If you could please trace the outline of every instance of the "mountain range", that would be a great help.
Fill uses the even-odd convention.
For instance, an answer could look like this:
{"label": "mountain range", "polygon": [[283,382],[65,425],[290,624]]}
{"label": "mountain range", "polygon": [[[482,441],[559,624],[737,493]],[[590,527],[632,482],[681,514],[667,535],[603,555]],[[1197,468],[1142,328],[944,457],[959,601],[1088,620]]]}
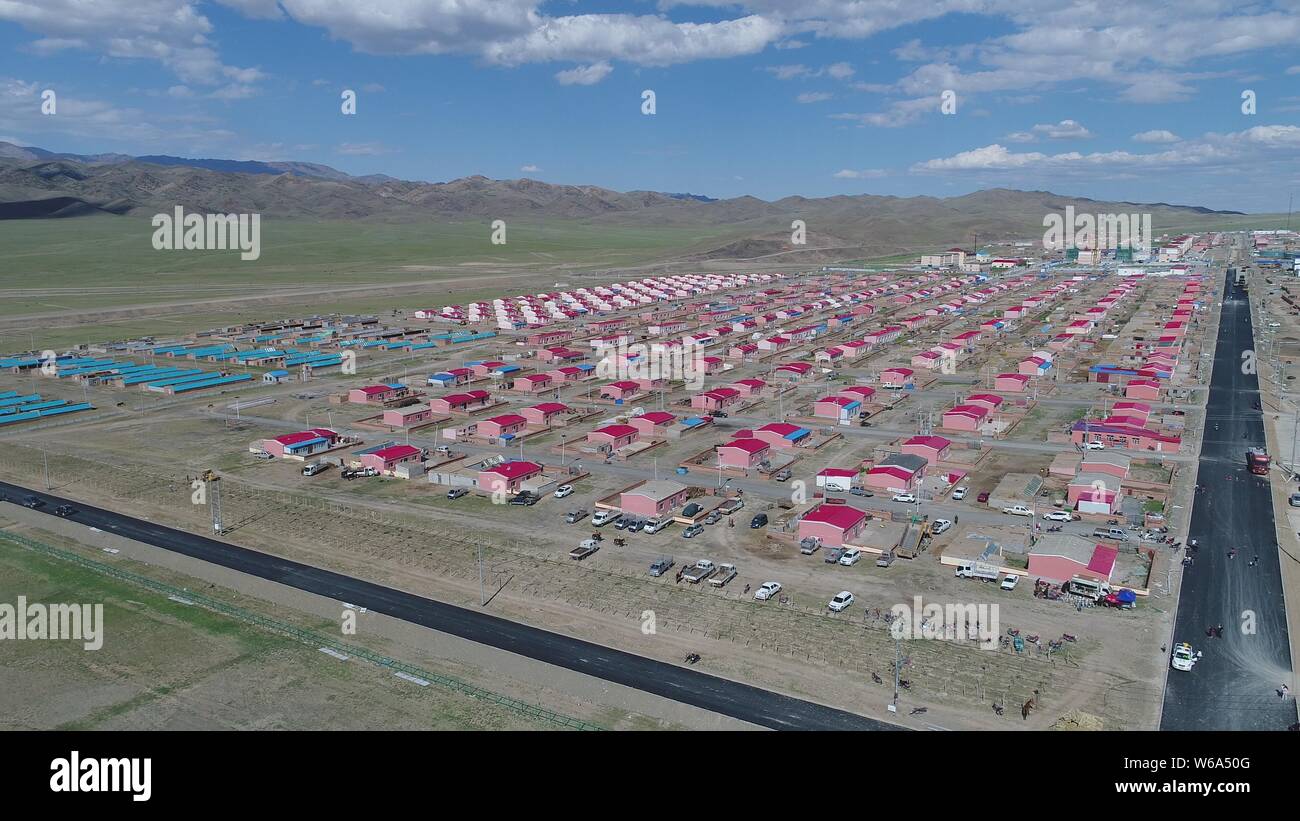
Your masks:
{"label": "mountain range", "polygon": [[[1237,224],[1242,213],[1157,203],[1106,202],[1039,191],[991,189],[955,197],[852,195],[812,198],[793,196],[771,202],[748,196],[716,200],[702,195],[645,191],[620,192],[596,186],[551,184],[530,179],[494,180],[480,175],[436,183],[402,180],[383,175],[354,176],[322,164],[106,154],[70,154],[0,142],[0,219],[73,217],[97,213],[147,215],[179,207],[198,212],[254,212],[269,218],[392,221],[506,219],[533,222],[569,220],[624,226],[698,228],[727,239],[701,253],[701,258],[748,258],[793,253],[801,262],[908,253],[923,248],[961,243],[976,235],[990,242],[1042,237],[1043,216],[1071,205],[1080,213],[1151,213],[1156,231],[1209,229]],[[807,227],[807,246],[790,245],[792,220],[803,220]]]}

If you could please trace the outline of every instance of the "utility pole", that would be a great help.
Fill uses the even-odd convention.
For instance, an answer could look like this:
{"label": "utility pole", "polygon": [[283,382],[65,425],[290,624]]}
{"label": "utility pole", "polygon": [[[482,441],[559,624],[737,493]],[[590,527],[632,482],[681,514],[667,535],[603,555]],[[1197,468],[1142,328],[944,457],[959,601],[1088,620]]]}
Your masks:
{"label": "utility pole", "polygon": [[51,490],[51,486],[49,473],[48,458],[47,445],[42,442],[42,446],[44,469],[44,475],[45,487],[47,492]]}
{"label": "utility pole", "polygon": [[485,579],[484,572],[483,549],[481,543],[477,547],[477,552],[480,589],[480,606],[486,606]]}
{"label": "utility pole", "polygon": [[897,713],[897,704],[899,696],[901,664],[901,647],[900,640],[896,634],[895,637],[894,688],[892,703],[888,706],[889,713]]}

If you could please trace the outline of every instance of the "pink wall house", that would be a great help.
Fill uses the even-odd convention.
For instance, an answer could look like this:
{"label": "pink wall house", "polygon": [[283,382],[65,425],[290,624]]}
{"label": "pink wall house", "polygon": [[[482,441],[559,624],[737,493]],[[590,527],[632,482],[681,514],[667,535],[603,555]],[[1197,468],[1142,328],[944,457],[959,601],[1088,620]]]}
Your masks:
{"label": "pink wall house", "polygon": [[569,407],[563,403],[553,402],[544,402],[520,410],[520,414],[526,419],[528,424],[541,426],[551,424],[552,419],[569,411]]}
{"label": "pink wall house", "polygon": [[516,434],[525,428],[528,421],[524,415],[511,413],[495,416],[478,423],[477,433],[484,436],[497,437]]}
{"label": "pink wall house", "polygon": [[430,400],[430,408],[436,414],[459,413],[469,413],[489,406],[492,402],[490,393],[485,390],[473,390],[463,393],[451,394]]}
{"label": "pink wall house", "polygon": [[868,386],[857,385],[842,388],[837,395],[859,401],[864,404],[870,401],[876,393],[875,389]]}
{"label": "pink wall house", "polygon": [[604,386],[600,389],[600,397],[605,399],[618,400],[625,400],[639,393],[641,389],[637,382],[630,380],[620,380]]}
{"label": "pink wall house", "polygon": [[930,436],[914,436],[905,441],[901,447],[901,452],[917,455],[926,460],[930,464],[934,464],[947,458],[952,444],[951,441],[941,436],[932,435]]}
{"label": "pink wall house", "polygon": [[736,403],[740,398],[740,392],[733,388],[719,388],[695,394],[691,399],[691,408],[707,411],[720,410]]}
{"label": "pink wall house", "polygon": [[838,547],[857,538],[861,533],[868,520],[865,512],[849,505],[821,503],[807,513],[799,520],[798,531],[799,538],[820,538],[824,546]]}
{"label": "pink wall house", "polygon": [[368,467],[383,473],[391,472],[398,465],[410,462],[418,462],[422,460],[423,454],[421,449],[412,445],[401,444],[361,455],[360,460],[363,467]]}
{"label": "pink wall house", "polygon": [[586,371],[576,366],[564,366],[545,373],[552,378],[554,384],[565,383],[570,383],[580,381],[590,371]]}
{"label": "pink wall house", "polygon": [[1125,397],[1129,399],[1144,400],[1158,400],[1160,395],[1160,384],[1157,380],[1149,379],[1131,379],[1125,387]]}
{"label": "pink wall house", "polygon": [[1095,545],[1090,559],[1086,562],[1063,552],[1055,552],[1051,546],[1056,542],[1044,542],[1041,552],[1037,549],[1030,552],[1028,562],[1028,575],[1058,582],[1066,582],[1076,575],[1110,582],[1118,554],[1117,548],[1099,544]]}
{"label": "pink wall house", "polygon": [[471,369],[476,376],[482,377],[490,375],[499,368],[505,366],[505,362],[495,361],[488,361],[472,365]]}
{"label": "pink wall house", "polygon": [[911,364],[913,368],[920,368],[930,370],[934,370],[939,369],[942,363],[942,358],[940,354],[934,351],[925,351],[914,355],[911,359]]}
{"label": "pink wall house", "polygon": [[426,405],[414,405],[403,408],[384,410],[381,420],[383,424],[395,427],[408,427],[421,424],[433,418],[433,411]]}
{"label": "pink wall house", "polygon": [[813,404],[813,413],[814,417],[831,419],[842,421],[849,419],[857,410],[861,406],[859,401],[843,396],[830,396],[816,400]]}
{"label": "pink wall house", "polygon": [[1004,402],[1003,398],[994,394],[984,393],[970,394],[966,399],[966,404],[974,405],[982,407],[991,412],[995,412],[1001,407]]}
{"label": "pink wall house", "polygon": [[752,438],[748,439],[736,439],[723,445],[718,446],[717,451],[720,462],[723,467],[728,467],[748,469],[756,467],[766,459],[770,450],[770,445],[760,440]]}
{"label": "pink wall house", "polygon": [[552,388],[552,377],[546,374],[530,374],[513,379],[512,388],[516,391],[527,393],[538,393]]}
{"label": "pink wall house", "polygon": [[759,394],[768,384],[763,380],[756,378],[745,378],[732,383],[729,387],[739,392],[742,397],[751,397]]}
{"label": "pink wall house", "polygon": [[867,471],[862,480],[865,487],[881,492],[900,493],[915,491],[919,485],[922,477],[919,473],[900,466],[882,466],[878,465],[871,468]]}
{"label": "pink wall house", "polygon": [[647,518],[666,515],[676,508],[684,504],[688,497],[689,489],[685,486],[678,483],[665,480],[647,482],[620,495],[620,508],[623,513]]}
{"label": "pink wall house", "polygon": [[395,401],[410,395],[410,388],[404,385],[388,385],[373,385],[352,389],[348,392],[348,402],[356,404],[374,404]]}
{"label": "pink wall house", "polygon": [[1023,374],[1015,373],[1003,373],[996,376],[994,380],[994,386],[996,390],[1014,393],[1020,393],[1024,392],[1031,377]]}
{"label": "pink wall house", "polygon": [[611,424],[587,433],[587,443],[597,447],[606,452],[613,452],[629,445],[638,440],[639,436],[638,430],[630,425],[618,424]]}
{"label": "pink wall house", "polygon": [[813,372],[814,368],[810,363],[785,363],[777,366],[774,370],[774,376],[781,378],[798,380],[806,377]]}
{"label": "pink wall house", "polygon": [[907,368],[890,368],[882,371],[880,375],[881,384],[902,387],[913,380],[914,371]]}
{"label": "pink wall house", "polygon": [[646,439],[661,439],[667,436],[669,431],[676,422],[676,416],[671,413],[660,411],[653,411],[630,419],[628,424],[637,430],[639,438]]}
{"label": "pink wall house", "polygon": [[522,483],[537,476],[542,473],[542,466],[536,463],[525,461],[513,461],[503,463],[494,467],[479,472],[477,486],[479,490],[488,493],[496,492],[511,493],[518,493]]}
{"label": "pink wall house", "polygon": [[945,412],[942,418],[942,427],[952,430],[974,432],[978,431],[980,425],[989,415],[988,409],[983,406],[964,404],[955,407]]}
{"label": "pink wall house", "polygon": [[750,432],[752,437],[780,450],[795,448],[807,441],[811,434],[810,430],[790,423],[774,422],[765,425]]}
{"label": "pink wall house", "polygon": [[1020,361],[1018,368],[1018,372],[1023,375],[1034,376],[1041,376],[1045,374],[1050,366],[1050,362],[1042,357],[1038,356],[1032,356]]}

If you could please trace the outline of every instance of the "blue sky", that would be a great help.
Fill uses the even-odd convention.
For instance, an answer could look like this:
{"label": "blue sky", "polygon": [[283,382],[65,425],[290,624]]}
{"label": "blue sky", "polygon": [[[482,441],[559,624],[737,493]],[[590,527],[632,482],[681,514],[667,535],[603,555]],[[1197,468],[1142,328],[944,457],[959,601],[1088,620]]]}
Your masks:
{"label": "blue sky", "polygon": [[[1252,211],[1285,211],[1288,194],[1300,185],[1300,7],[1293,2],[1256,3],[1238,11],[1231,2],[1089,4],[1054,0],[745,0],[598,1],[341,0],[8,0],[0,9],[0,139],[54,150],[316,161],[348,171],[438,181],[474,174],[610,187],[773,198],[866,193],[949,196],[997,186],[1139,201],[1164,201]],[[340,113],[340,92],[347,87],[358,95],[356,116]],[[41,91],[57,92],[57,113],[41,115]],[[656,114],[640,113],[645,88],[656,92]],[[955,114],[940,109],[946,91],[955,93]],[[1247,89],[1255,94],[1254,114],[1241,110]]]}

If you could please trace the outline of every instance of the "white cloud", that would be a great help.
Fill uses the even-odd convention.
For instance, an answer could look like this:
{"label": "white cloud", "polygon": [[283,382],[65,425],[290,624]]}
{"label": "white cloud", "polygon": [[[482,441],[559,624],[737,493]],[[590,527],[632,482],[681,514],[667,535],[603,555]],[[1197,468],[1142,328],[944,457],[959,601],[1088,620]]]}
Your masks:
{"label": "white cloud", "polygon": [[938,108],[940,101],[938,95],[931,97],[922,97],[895,101],[883,112],[857,114],[853,113],[842,113],[831,115],[832,119],[855,121],[861,125],[893,128],[905,126],[918,121],[925,113]]}
{"label": "white cloud", "polygon": [[1151,153],[1135,153],[1123,151],[1048,154],[1040,152],[1012,152],[1002,145],[994,144],[915,164],[911,170],[922,173],[1029,171],[1061,172],[1080,171],[1095,175],[1147,172],[1175,169],[1218,171],[1224,169],[1257,169],[1266,163],[1286,158],[1300,159],[1300,125],[1267,125],[1225,134],[1208,133],[1196,140],[1182,141],[1178,147]]}
{"label": "white cloud", "polygon": [[367,143],[344,143],[339,145],[336,149],[336,153],[349,156],[376,156],[393,153],[393,149],[376,142],[371,142]]}
{"label": "white cloud", "polygon": [[832,99],[833,95],[827,92],[807,92],[797,95],[796,100],[802,104],[808,104],[820,102]]}
{"label": "white cloud", "polygon": [[1050,139],[1086,139],[1094,136],[1086,128],[1076,121],[1071,119],[1066,119],[1054,124],[1041,124],[1033,126],[1032,131]]}
{"label": "white cloud", "polygon": [[1159,144],[1179,142],[1180,138],[1175,134],[1170,131],[1161,129],[1140,132],[1133,135],[1132,139],[1137,142],[1153,144]]}
{"label": "white cloud", "polygon": [[826,74],[835,79],[846,79],[854,75],[855,70],[848,62],[837,62],[825,68]]}
{"label": "white cloud", "polygon": [[768,66],[763,69],[772,74],[779,80],[787,80],[799,77],[816,76],[806,65],[796,64],[788,65]]}
{"label": "white cloud", "polygon": [[525,164],[527,165],[521,166],[520,171],[524,173],[539,173],[542,169],[536,165],[530,164]]}
{"label": "white cloud", "polygon": [[888,171],[881,169],[868,169],[862,170],[844,169],[832,174],[835,179],[872,179],[881,178],[887,176]]}
{"label": "white cloud", "polygon": [[1033,142],[1036,138],[1033,133],[1021,131],[1022,132],[1013,132],[1005,136],[1005,139],[1009,141],[1021,143]]}
{"label": "white cloud", "polygon": [[1293,75],[1300,74],[1300,65],[1295,65],[1287,68],[1284,73],[1287,75]]}
{"label": "white cloud", "polygon": [[[39,54],[73,47],[93,50],[113,59],[154,60],[165,66],[184,82],[197,85],[218,86],[230,80],[245,83],[253,81],[233,74],[258,71],[230,66],[222,62],[211,38],[213,25],[198,9],[194,0],[98,0],[94,2],[79,0],[4,0],[0,5],[0,19],[18,23],[25,29],[42,36],[29,46]],[[237,5],[253,7],[257,3],[234,0]]]}
{"label": "white cloud", "polygon": [[597,63],[558,72],[554,76],[561,85],[593,85],[599,83],[614,70],[610,63],[602,61]]}

